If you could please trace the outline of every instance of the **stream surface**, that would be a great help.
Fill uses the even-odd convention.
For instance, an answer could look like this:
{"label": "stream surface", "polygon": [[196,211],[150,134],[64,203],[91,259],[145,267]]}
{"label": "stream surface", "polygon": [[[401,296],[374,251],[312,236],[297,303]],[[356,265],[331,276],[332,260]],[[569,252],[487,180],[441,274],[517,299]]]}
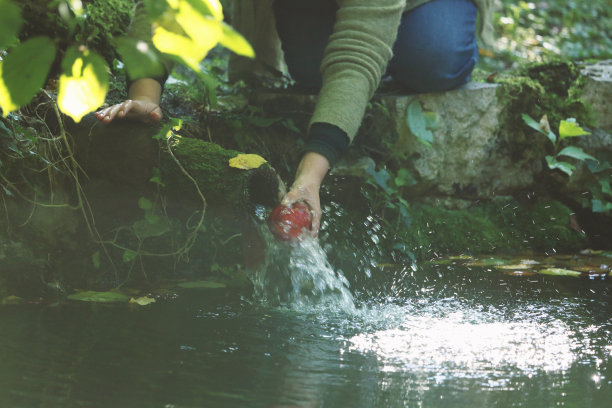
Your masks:
{"label": "stream surface", "polygon": [[[0,305],[0,407],[382,407],[609,407],[612,400],[612,296],[610,280],[539,276],[509,276],[494,270],[456,265],[413,265],[374,269],[364,287],[352,287],[349,295],[333,281],[330,285],[337,301],[305,302],[295,290],[286,306],[221,289],[180,291],[177,298],[142,307],[69,302],[56,305]],[[312,268],[312,261],[321,267],[320,273],[334,273],[323,260],[298,259],[295,268]]]}

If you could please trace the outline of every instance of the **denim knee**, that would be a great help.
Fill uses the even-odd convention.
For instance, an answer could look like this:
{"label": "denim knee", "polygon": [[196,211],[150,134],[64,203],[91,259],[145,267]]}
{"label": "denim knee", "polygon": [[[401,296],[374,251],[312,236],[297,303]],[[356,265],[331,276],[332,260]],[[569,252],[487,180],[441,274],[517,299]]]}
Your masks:
{"label": "denim knee", "polygon": [[394,45],[394,56],[390,62],[388,71],[395,80],[410,90],[418,92],[432,92],[449,90],[468,82],[472,71],[478,59],[478,47],[476,41],[475,29],[477,10],[475,5],[470,0],[434,0],[404,15],[398,31],[398,36]]}

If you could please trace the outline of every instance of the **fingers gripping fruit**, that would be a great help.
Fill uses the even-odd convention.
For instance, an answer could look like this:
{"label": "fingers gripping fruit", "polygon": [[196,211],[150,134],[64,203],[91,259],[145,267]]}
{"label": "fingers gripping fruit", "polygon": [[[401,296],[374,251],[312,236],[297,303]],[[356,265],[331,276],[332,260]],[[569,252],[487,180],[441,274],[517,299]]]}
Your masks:
{"label": "fingers gripping fruit", "polygon": [[312,227],[312,217],[308,207],[304,204],[299,202],[290,207],[280,205],[274,208],[269,217],[267,222],[270,230],[277,239],[283,241],[290,241],[298,239],[305,229],[310,231]]}

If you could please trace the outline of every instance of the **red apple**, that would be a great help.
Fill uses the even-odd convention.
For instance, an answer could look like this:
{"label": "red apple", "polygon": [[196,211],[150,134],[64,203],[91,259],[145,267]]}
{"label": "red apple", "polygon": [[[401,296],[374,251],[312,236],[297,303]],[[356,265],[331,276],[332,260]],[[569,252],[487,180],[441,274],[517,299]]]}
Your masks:
{"label": "red apple", "polygon": [[304,229],[311,230],[312,226],[312,217],[308,207],[304,204],[299,202],[290,207],[280,205],[274,208],[267,221],[271,231],[276,238],[281,241],[290,241],[298,239],[302,233]]}

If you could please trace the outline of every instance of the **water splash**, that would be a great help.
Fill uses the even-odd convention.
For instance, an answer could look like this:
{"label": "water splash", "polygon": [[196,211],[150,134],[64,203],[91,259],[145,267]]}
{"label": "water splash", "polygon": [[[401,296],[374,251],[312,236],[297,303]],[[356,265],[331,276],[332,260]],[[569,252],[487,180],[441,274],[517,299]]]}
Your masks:
{"label": "water splash", "polygon": [[353,296],[350,291],[348,282],[341,270],[335,271],[329,263],[325,252],[316,239],[307,236],[300,241],[289,244],[276,241],[265,225],[260,227],[260,232],[267,245],[265,261],[250,275],[254,285],[254,298],[268,304],[285,306],[292,309],[303,310],[310,308],[330,308],[347,312],[353,312],[355,308]]}

